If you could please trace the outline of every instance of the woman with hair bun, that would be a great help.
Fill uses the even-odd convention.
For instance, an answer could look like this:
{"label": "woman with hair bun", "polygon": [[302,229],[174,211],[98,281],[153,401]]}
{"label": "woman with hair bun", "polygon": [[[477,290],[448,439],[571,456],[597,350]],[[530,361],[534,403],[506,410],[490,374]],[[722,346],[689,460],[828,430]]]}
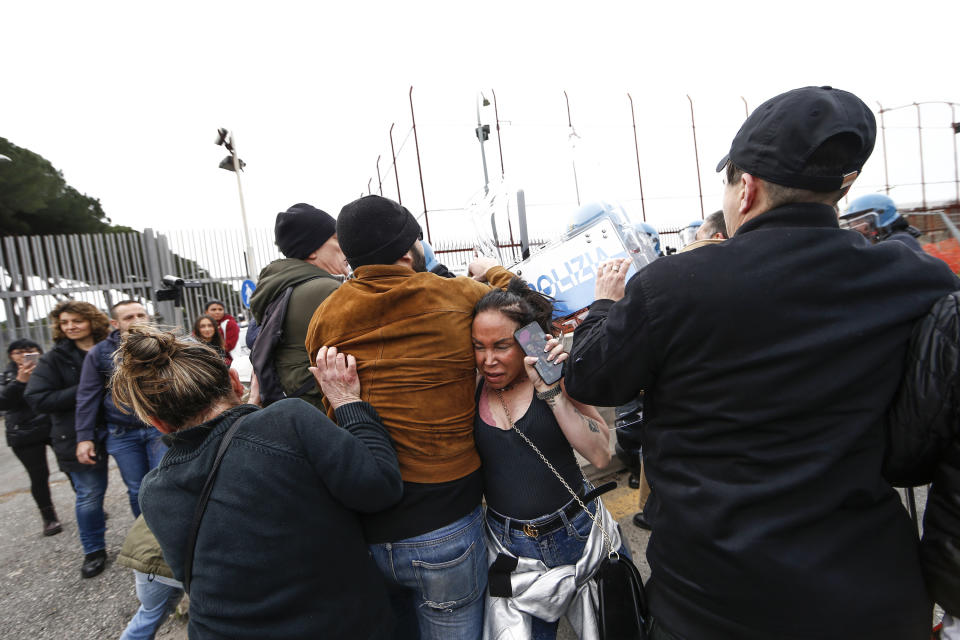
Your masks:
{"label": "woman with hair bun", "polygon": [[392,622],[386,589],[366,547],[356,512],[377,512],[398,501],[403,490],[397,460],[386,431],[372,406],[359,400],[360,387],[354,358],[323,347],[312,370],[341,427],[301,399],[284,399],[264,409],[239,403],[243,388],[236,374],[212,348],[146,325],[132,329],[121,346],[112,383],[116,399],[165,434],[170,447],[161,464],[144,478],[140,495],[143,514],[177,580],[184,581],[187,546],[195,509],[226,431],[237,425],[227,446],[197,532],[191,575],[190,638],[389,638]]}
{"label": "woman with hair bun", "polygon": [[56,455],[60,469],[69,475],[76,494],[76,516],[80,539],[85,555],[80,574],[84,578],[90,578],[102,572],[106,563],[105,522],[103,502],[107,486],[107,455],[103,439],[95,443],[94,465],[83,464],[76,457],[77,442],[75,424],[76,395],[83,362],[87,352],[97,343],[106,338],[111,329],[108,316],[88,302],[68,300],[56,305],[49,316],[55,346],[41,357],[24,390],[24,398],[35,412],[48,414],[51,419],[51,445]]}

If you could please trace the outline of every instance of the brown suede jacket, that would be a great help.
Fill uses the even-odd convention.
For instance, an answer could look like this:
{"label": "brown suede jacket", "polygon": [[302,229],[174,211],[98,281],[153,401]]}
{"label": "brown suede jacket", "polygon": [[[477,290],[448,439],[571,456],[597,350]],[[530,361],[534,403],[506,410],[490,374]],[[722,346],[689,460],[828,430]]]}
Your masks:
{"label": "brown suede jacket", "polygon": [[[406,267],[394,265],[359,266],[353,279],[346,281],[316,309],[307,332],[306,348],[312,362],[321,346],[333,346],[357,359],[362,399],[375,407],[394,442],[404,482],[439,483],[459,479],[478,469],[481,463],[473,439],[476,375],[471,333],[474,306],[492,287],[467,277],[443,278],[432,273],[417,273]],[[486,278],[495,287],[506,288],[513,274],[498,266],[487,271]]]}

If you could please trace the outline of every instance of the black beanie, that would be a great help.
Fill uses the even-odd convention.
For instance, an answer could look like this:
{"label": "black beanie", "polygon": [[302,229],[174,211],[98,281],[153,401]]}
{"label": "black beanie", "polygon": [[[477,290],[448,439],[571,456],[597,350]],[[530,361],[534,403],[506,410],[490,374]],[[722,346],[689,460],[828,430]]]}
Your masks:
{"label": "black beanie", "polygon": [[332,236],[336,233],[336,220],[326,212],[304,203],[292,205],[287,211],[277,214],[275,226],[275,243],[286,258],[305,259],[312,253],[319,248]]}
{"label": "black beanie", "polygon": [[336,225],[339,244],[352,268],[375,264],[386,265],[393,264],[409,250],[419,238],[422,232],[418,223],[412,214],[403,206],[389,199],[374,195],[369,195],[354,201],[343,207],[338,216]]}

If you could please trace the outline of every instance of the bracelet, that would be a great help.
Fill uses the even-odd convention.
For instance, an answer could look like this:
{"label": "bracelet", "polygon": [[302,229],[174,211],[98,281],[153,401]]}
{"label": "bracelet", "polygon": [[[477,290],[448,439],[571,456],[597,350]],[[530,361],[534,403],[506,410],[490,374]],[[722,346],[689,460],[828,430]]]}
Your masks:
{"label": "bracelet", "polygon": [[557,385],[543,392],[535,392],[536,397],[541,400],[549,400],[558,396],[562,393],[562,389],[560,384]]}

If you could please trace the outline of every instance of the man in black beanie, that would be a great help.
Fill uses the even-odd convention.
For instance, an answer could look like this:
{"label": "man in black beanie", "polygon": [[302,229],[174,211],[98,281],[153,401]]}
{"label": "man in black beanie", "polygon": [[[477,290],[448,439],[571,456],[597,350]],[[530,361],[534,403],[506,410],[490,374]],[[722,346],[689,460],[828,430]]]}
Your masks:
{"label": "man in black beanie", "polygon": [[312,383],[313,377],[307,368],[309,364],[304,346],[309,321],[315,309],[337,288],[349,269],[337,238],[335,219],[327,213],[308,204],[300,203],[277,215],[275,226],[275,242],[285,258],[273,261],[261,271],[250,305],[258,325],[263,326],[265,312],[269,304],[284,293],[290,287],[294,287],[288,303],[280,342],[273,351],[273,362],[283,391],[289,398],[298,396],[322,410],[322,393]]}
{"label": "man in black beanie", "polygon": [[399,203],[377,196],[367,196],[344,206],[337,219],[338,238],[356,277],[343,284],[315,313],[308,331],[306,349],[313,359],[322,345],[356,357],[363,400],[374,406],[388,429],[398,455],[405,494],[396,507],[361,518],[366,539],[390,589],[399,628],[394,637],[445,637],[469,640],[481,637],[487,568],[481,509],[482,485],[479,459],[473,437],[475,372],[471,327],[474,306],[490,289],[483,281],[505,289],[513,275],[489,259],[479,259],[469,266],[470,277],[443,278],[426,270],[420,227],[413,215]]}

